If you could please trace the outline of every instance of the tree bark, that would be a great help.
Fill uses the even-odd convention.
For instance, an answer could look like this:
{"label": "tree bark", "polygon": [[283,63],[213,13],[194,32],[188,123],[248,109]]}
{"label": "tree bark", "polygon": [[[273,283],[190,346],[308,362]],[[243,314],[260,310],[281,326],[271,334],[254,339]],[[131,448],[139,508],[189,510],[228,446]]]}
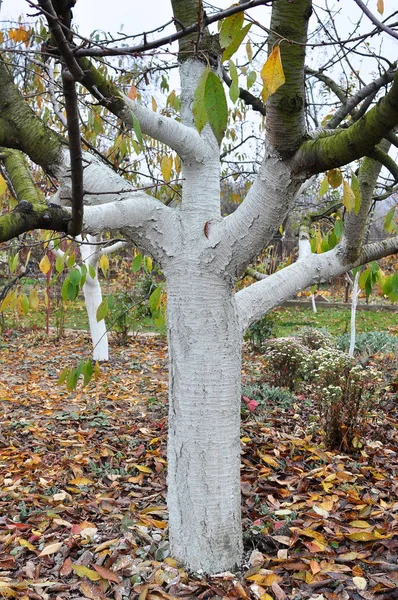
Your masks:
{"label": "tree bark", "polygon": [[242,544],[240,494],[240,408],[241,342],[236,307],[231,285],[221,277],[188,261],[181,261],[168,273],[167,284],[168,297],[167,312],[170,369],[169,388],[168,487],[169,529],[172,555],[191,569],[214,573],[233,568],[241,562]]}

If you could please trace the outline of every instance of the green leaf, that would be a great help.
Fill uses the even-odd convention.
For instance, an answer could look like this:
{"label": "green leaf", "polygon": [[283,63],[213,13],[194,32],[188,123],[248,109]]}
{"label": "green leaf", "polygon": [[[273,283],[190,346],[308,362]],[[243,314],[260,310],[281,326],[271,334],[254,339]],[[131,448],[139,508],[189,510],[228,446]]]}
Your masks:
{"label": "green leaf", "polygon": [[249,90],[255,82],[257,78],[257,75],[255,71],[250,71],[248,75],[247,76],[247,86]]}
{"label": "green leaf", "polygon": [[252,23],[250,23],[237,32],[230,45],[226,47],[223,53],[221,61],[222,62],[229,60],[238,49],[246,36],[251,27]]}
{"label": "green leaf", "polygon": [[82,359],[79,363],[77,368],[76,371],[77,378],[83,373],[85,365],[85,361],[83,360]]}
{"label": "green leaf", "polygon": [[88,266],[88,270],[89,274],[92,279],[95,279],[97,275],[96,271],[92,265],[90,263]]}
{"label": "green leaf", "polygon": [[55,262],[55,268],[58,273],[61,273],[63,270],[65,265],[64,260],[64,256],[57,255]]}
{"label": "green leaf", "polygon": [[104,298],[98,307],[96,312],[96,316],[97,322],[98,322],[105,318],[108,313],[109,308],[107,298]]}
{"label": "green leaf", "polygon": [[220,145],[227,125],[228,115],[228,110],[227,103],[223,86],[216,74],[210,71],[206,79],[205,88],[205,94],[204,101],[209,123],[217,140]]}
{"label": "green leaf", "polygon": [[142,145],[143,145],[143,141],[142,134],[139,122],[132,110],[131,112],[133,129],[137,138],[138,142]]}
{"label": "green leaf", "polygon": [[115,299],[112,293],[107,296],[108,304],[109,309],[113,309],[115,305]]}
{"label": "green leaf", "polygon": [[328,191],[329,187],[329,182],[327,177],[326,177],[322,180],[319,191],[319,196],[321,197]]}
{"label": "green leaf", "polygon": [[210,68],[208,66],[203,72],[200,77],[194,95],[194,99],[192,109],[194,120],[195,125],[199,133],[200,133],[205,125],[208,121],[208,117],[207,112],[205,105],[205,96],[206,82],[208,77],[211,72]]}
{"label": "green leaf", "polygon": [[159,307],[162,290],[161,286],[158,286],[151,294],[149,298],[148,304],[152,314],[156,312]]}
{"label": "green leaf", "polygon": [[71,268],[72,268],[76,261],[74,253],[72,252],[68,258],[67,263],[68,267]]}
{"label": "green leaf", "polygon": [[69,373],[69,368],[67,367],[65,368],[64,368],[59,377],[57,384],[60,385],[66,380]]}
{"label": "green leaf", "polygon": [[340,240],[343,232],[343,222],[341,219],[337,219],[334,225],[334,229],[333,229],[337,239]]}
{"label": "green leaf", "polygon": [[392,233],[395,229],[395,227],[393,221],[396,209],[396,206],[392,206],[394,207],[391,207],[386,216],[384,224],[384,230],[389,233]]}
{"label": "green leaf", "polygon": [[92,377],[93,371],[93,367],[92,362],[90,359],[86,361],[83,371],[84,378],[83,382],[83,386],[86,386],[90,381]]}
{"label": "green leaf", "polygon": [[138,272],[141,268],[143,263],[143,257],[141,253],[138,253],[135,257],[132,262],[132,272],[134,273]]}
{"label": "green leaf", "polygon": [[70,392],[76,389],[77,381],[77,374],[75,369],[70,369],[67,376],[66,381],[67,390]]}
{"label": "green leaf", "polygon": [[229,89],[229,96],[232,102],[235,104],[237,100],[238,100],[240,95],[240,91],[239,86],[234,83],[233,82]]}
{"label": "green leaf", "polygon": [[26,294],[22,294],[21,299],[21,305],[25,316],[26,315],[27,315],[29,311],[29,300]]}
{"label": "green leaf", "polygon": [[369,269],[365,269],[361,274],[358,281],[359,286],[363,291],[365,288],[366,282],[369,277],[370,273],[370,271]]}
{"label": "green leaf", "polygon": [[234,38],[238,35],[241,30],[244,20],[244,13],[240,12],[230,16],[224,19],[222,23],[219,35],[219,41],[222,49],[226,48],[233,42]]}
{"label": "green leaf", "polygon": [[369,265],[371,272],[375,275],[379,270],[379,266],[377,262],[373,261],[369,264]]}
{"label": "green leaf", "polygon": [[80,286],[81,276],[81,272],[79,269],[75,268],[74,268],[70,271],[69,276],[70,281],[74,286],[78,287]]}
{"label": "green leaf", "polygon": [[238,72],[234,62],[231,60],[229,60],[229,72],[232,82],[237,86],[239,81]]}

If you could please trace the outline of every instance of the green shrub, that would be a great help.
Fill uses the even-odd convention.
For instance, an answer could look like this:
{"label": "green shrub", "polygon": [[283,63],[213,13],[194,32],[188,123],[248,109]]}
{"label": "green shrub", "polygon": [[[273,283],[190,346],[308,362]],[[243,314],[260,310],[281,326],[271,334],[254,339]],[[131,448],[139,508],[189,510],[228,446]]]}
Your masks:
{"label": "green shrub", "polygon": [[361,365],[352,357],[336,349],[327,349],[323,348],[310,353],[305,359],[303,365],[306,380],[313,385],[315,397],[318,403],[325,436],[325,444],[328,448],[349,451],[355,447],[359,447],[360,430],[366,413],[370,408],[375,395],[380,375],[376,370]]}
{"label": "green shrub", "polygon": [[249,342],[252,348],[253,349],[259,351],[263,348],[266,341],[270,339],[273,335],[275,327],[275,320],[273,316],[266,314],[262,318],[251,325],[247,330],[245,334],[245,340]]}

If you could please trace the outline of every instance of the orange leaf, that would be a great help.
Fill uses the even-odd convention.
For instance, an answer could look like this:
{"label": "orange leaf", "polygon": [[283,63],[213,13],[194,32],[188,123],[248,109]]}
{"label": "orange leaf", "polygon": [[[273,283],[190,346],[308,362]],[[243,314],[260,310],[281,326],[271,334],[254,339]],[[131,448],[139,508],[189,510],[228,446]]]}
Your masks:
{"label": "orange leaf", "polygon": [[135,101],[137,97],[137,90],[133,82],[132,83],[130,89],[128,93],[128,97],[133,101]]}
{"label": "orange leaf", "polygon": [[94,568],[100,576],[104,579],[117,583],[121,582],[117,574],[110,570],[99,565],[93,565]]}

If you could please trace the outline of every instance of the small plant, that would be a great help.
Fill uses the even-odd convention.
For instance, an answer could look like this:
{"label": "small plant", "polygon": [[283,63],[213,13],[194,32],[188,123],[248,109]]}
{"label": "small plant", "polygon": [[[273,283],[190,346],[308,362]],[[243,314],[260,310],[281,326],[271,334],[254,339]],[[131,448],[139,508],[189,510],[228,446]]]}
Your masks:
{"label": "small plant", "polygon": [[138,332],[139,326],[139,316],[137,313],[137,309],[140,304],[140,302],[134,294],[130,294],[126,292],[119,292],[114,295],[114,305],[110,314],[110,326],[111,330],[115,331],[121,344],[126,344],[128,337],[130,331]]}
{"label": "small plant", "polygon": [[317,350],[321,348],[329,348],[335,346],[332,336],[324,330],[318,329],[314,327],[302,327],[299,331],[296,337],[303,345],[313,350]]}
{"label": "small plant", "polygon": [[376,370],[357,364],[356,360],[347,354],[335,349],[329,349],[321,348],[308,355],[304,362],[305,376],[307,380],[314,385],[315,396],[318,404],[325,434],[325,444],[328,448],[349,451],[360,446],[360,429],[366,413],[372,404],[380,374]]}
{"label": "small plant", "polygon": [[[356,348],[357,354],[369,356],[378,353],[383,353],[398,352],[398,337],[386,331],[374,331],[372,332],[361,333],[356,336]],[[340,350],[347,351],[350,343],[350,338],[349,334],[344,334],[338,338],[338,346]]]}
{"label": "small plant", "polygon": [[292,391],[298,382],[302,377],[302,372],[303,362],[305,358],[309,353],[309,349],[295,338],[290,337],[288,338],[281,338],[269,341],[265,346],[264,350],[264,354],[273,380],[278,386],[287,387]]}
{"label": "small plant", "polygon": [[275,404],[284,407],[290,407],[296,400],[295,396],[285,389],[269,386],[260,382],[260,384],[248,385],[243,386],[242,391],[242,396],[256,401],[260,406],[266,407],[268,403]]}
{"label": "small plant", "polygon": [[245,334],[245,340],[249,342],[253,350],[260,351],[264,347],[264,343],[272,337],[274,332],[275,324],[275,320],[273,316],[266,314],[263,318],[257,321],[250,326],[247,330]]}

